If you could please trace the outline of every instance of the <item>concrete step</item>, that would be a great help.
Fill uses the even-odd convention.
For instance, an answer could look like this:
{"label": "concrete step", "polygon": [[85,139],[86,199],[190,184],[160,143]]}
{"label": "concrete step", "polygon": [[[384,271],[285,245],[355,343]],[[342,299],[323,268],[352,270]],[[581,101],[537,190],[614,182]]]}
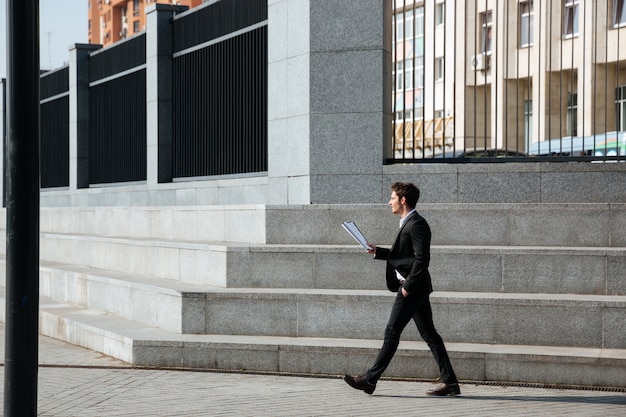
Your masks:
{"label": "concrete step", "polygon": [[[495,203],[491,204],[477,203],[438,203],[426,204],[418,203],[417,210],[429,222],[433,235],[432,243],[437,245],[528,246],[626,247],[626,204],[620,203],[601,204],[589,203],[576,204],[572,203]],[[369,241],[376,244],[392,243],[397,227],[397,217],[390,214],[388,206],[382,205],[312,205],[308,206],[266,207],[266,242],[280,244],[349,243],[351,238],[338,226],[345,220],[355,221]]]}
{"label": "concrete step", "polygon": [[[348,338],[353,339],[373,339],[381,337],[395,294],[383,290],[214,288],[154,278],[134,277],[130,275],[61,265],[41,264],[40,294],[58,301],[118,316],[177,333],[220,334],[255,336]],[[626,320],[626,297],[564,294],[522,294],[459,292],[434,292],[431,297],[436,325],[446,340],[450,342],[584,347],[626,349],[626,335],[623,331],[623,324]],[[405,332],[405,340],[419,340],[419,335],[412,325]]]}
{"label": "concrete step", "polygon": [[[255,205],[172,207],[111,207],[63,208],[41,207],[40,226],[42,232],[140,238],[159,240],[216,241],[251,244],[263,243],[274,244],[353,244],[352,240],[340,226],[343,221],[354,220],[371,242],[377,244],[392,243],[397,227],[397,219],[385,204],[316,204],[283,206]],[[441,245],[622,247],[626,247],[626,204],[620,203],[419,203],[417,209],[429,221],[433,234],[433,244]],[[0,228],[5,230],[4,208],[0,217]]]}
{"label": "concrete step", "polygon": [[[264,205],[226,205],[222,206],[180,206],[176,207],[158,206],[107,207],[41,207],[40,212],[40,232],[60,233],[71,235],[89,235],[105,237],[133,238],[151,240],[222,241],[231,243],[242,242],[249,244],[265,243],[265,222],[266,210]],[[6,215],[4,207],[0,212],[0,229],[6,229]]]}
{"label": "concrete step", "polygon": [[[177,240],[155,240],[52,233],[40,233],[41,258],[46,261],[87,266],[96,268],[199,284],[223,287],[294,288],[384,289],[384,262],[374,260],[357,245],[258,245],[229,244],[222,242],[196,242]],[[436,245],[431,248],[431,273],[436,289],[446,291],[463,291],[594,294],[599,295],[626,295],[626,247],[596,247],[470,246]]]}
{"label": "concrete step", "polygon": [[[293,337],[225,335],[183,335],[148,326],[104,313],[81,309],[71,305],[56,302],[43,297],[40,301],[40,330],[42,334],[95,350],[138,366],[272,372],[330,375],[363,373],[373,362],[382,342],[380,338],[362,339],[315,337]],[[607,387],[626,387],[626,349],[615,349],[527,346],[500,344],[460,343],[448,342],[447,347],[456,372],[461,380],[541,383]],[[384,377],[437,378],[438,374],[430,352],[423,342],[403,341]],[[4,322],[5,306],[4,298],[0,298],[0,314]]]}

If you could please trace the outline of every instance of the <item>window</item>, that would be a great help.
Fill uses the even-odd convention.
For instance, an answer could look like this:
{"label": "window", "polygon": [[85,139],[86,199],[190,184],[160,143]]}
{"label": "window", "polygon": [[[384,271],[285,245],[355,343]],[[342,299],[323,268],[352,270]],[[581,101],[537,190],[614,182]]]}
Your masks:
{"label": "window", "polygon": [[524,135],[525,149],[528,149],[532,141],[532,128],[533,104],[532,100],[524,100]]}
{"label": "window", "polygon": [[444,76],[444,68],[445,70],[444,58],[440,57],[442,58],[436,58],[435,61],[435,79],[436,81],[443,80]]}
{"label": "window", "polygon": [[410,91],[413,87],[414,76],[413,73],[413,59],[409,59],[405,61],[404,80],[405,78],[405,89]]}
{"label": "window", "polygon": [[395,120],[398,121],[408,120],[412,119],[413,115],[412,116],[412,111],[399,111],[395,113]]}
{"label": "window", "polygon": [[403,91],[404,87],[404,61],[396,62],[395,69],[396,90]]}
{"label": "window", "polygon": [[414,14],[413,10],[409,10],[404,13],[397,14],[395,20],[395,37],[397,41],[404,39],[413,39],[414,21]]}
{"label": "window", "polygon": [[529,46],[533,44],[533,1],[527,1],[519,3],[520,21],[520,47],[525,47]]}
{"label": "window", "polygon": [[394,62],[393,69],[394,89],[393,98],[395,105],[395,120],[409,120],[419,116],[415,112],[415,103],[421,103],[423,99],[422,89],[424,82],[424,7],[420,6],[412,9],[406,9],[396,14],[393,20],[393,58]]}
{"label": "window", "polygon": [[566,121],[567,125],[567,136],[577,136],[577,113],[578,109],[577,102],[577,93],[568,93],[567,119]]}
{"label": "window", "polygon": [[424,57],[422,56],[418,56],[420,57],[416,57],[415,66],[415,84],[417,88],[423,88],[424,86]]}
{"label": "window", "polygon": [[481,40],[481,52],[486,53],[490,53],[492,50],[492,11],[490,10],[486,12],[480,14],[480,19],[482,27]]}
{"label": "window", "polygon": [[443,25],[445,21],[445,3],[437,3],[435,6],[435,24],[438,25]]}
{"label": "window", "polygon": [[616,130],[621,132],[626,131],[626,85],[616,88]]}
{"label": "window", "polygon": [[136,33],[140,32],[140,22],[138,21],[134,21],[133,24],[133,32]]}
{"label": "window", "polygon": [[564,36],[569,37],[574,36],[578,34],[578,20],[579,4],[579,0],[564,0],[564,23],[563,32]]}
{"label": "window", "polygon": [[626,24],[626,9],[625,5],[626,1],[624,0],[613,0],[613,25],[616,26],[623,24]]}

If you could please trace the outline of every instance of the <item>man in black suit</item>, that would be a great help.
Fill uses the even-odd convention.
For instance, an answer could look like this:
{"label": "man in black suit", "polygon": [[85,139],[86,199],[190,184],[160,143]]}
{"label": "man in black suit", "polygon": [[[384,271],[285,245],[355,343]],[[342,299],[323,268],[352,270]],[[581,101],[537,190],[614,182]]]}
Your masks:
{"label": "man in black suit", "polygon": [[427,222],[414,210],[419,197],[419,189],[411,183],[393,183],[389,204],[393,213],[400,216],[399,232],[392,246],[388,249],[369,244],[372,249],[367,252],[375,255],[375,259],[387,260],[386,274],[387,288],[397,294],[385,332],[384,342],[375,362],[364,376],[355,376],[345,375],[344,380],[352,387],[370,394],[374,392],[377,382],[389,364],[397,349],[402,331],[412,318],[421,336],[429,347],[438,365],[442,383],[435,389],[427,391],[427,395],[443,396],[460,394],[460,388],[442,339],[434,327],[429,297],[433,290],[429,270],[431,233]]}

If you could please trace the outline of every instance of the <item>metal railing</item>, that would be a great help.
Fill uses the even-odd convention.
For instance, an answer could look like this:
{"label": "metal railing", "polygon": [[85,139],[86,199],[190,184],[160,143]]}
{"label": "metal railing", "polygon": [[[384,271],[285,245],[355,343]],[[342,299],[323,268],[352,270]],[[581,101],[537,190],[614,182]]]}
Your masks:
{"label": "metal railing", "polygon": [[624,0],[599,1],[591,0],[498,1],[494,0],[393,0],[392,45],[393,73],[392,103],[393,115],[393,154],[386,162],[463,162],[475,160],[543,160],[558,161],[581,160],[626,160],[626,51],[626,5]]}
{"label": "metal railing", "polygon": [[89,103],[89,184],[100,184],[146,180],[147,176],[146,76],[146,38],[145,33],[121,42],[112,47],[96,51],[90,54]]}
{"label": "metal railing", "polygon": [[174,20],[173,97],[173,178],[182,178],[262,172],[267,171],[267,90],[267,2],[256,0],[235,0],[227,2],[220,2]]}
{"label": "metal railing", "polygon": [[64,187],[69,186],[69,67],[66,66],[54,71],[42,74],[40,80],[40,121],[41,125],[40,132],[40,154],[41,188]]}

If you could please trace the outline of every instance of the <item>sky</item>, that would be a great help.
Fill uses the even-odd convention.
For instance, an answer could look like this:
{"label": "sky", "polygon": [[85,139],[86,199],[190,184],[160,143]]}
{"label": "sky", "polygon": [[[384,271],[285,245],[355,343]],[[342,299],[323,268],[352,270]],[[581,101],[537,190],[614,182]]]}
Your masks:
{"label": "sky", "polygon": [[[39,0],[40,18],[40,65],[42,69],[54,69],[62,66],[69,61],[69,46],[78,43],[88,43],[88,0]],[[6,18],[7,0],[0,0],[0,25],[1,29],[0,36],[0,78],[6,78],[7,42],[7,23]]]}

